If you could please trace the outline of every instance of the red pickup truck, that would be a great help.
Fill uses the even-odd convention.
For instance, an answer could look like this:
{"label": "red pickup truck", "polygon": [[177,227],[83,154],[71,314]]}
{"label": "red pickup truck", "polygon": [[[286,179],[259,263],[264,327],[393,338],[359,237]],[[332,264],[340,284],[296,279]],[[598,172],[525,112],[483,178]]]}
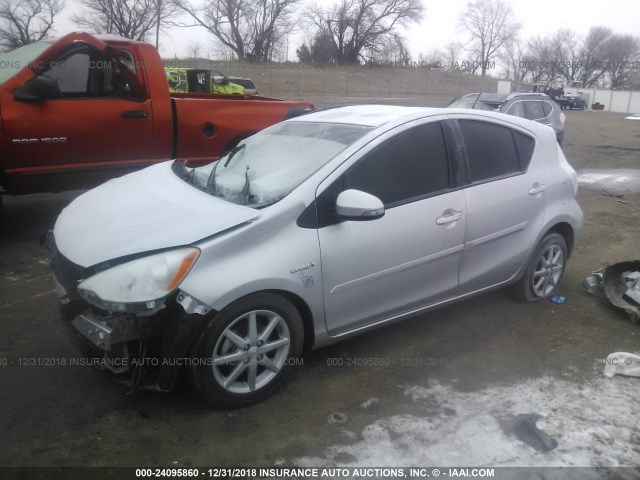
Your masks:
{"label": "red pickup truck", "polygon": [[266,97],[201,93],[170,94],[162,60],[152,45],[113,36],[95,36],[85,33],[73,33],[54,41],[40,41],[0,55],[0,170],[0,188],[11,194],[50,192],[91,187],[105,180],[151,164],[171,159],[183,159],[197,164],[211,161],[246,137],[274,123],[313,110],[313,105],[306,102],[290,102]]}

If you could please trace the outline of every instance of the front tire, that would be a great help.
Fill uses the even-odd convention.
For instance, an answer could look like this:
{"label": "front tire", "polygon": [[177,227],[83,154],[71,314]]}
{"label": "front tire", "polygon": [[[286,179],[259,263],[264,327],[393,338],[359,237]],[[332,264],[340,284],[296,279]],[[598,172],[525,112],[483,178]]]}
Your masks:
{"label": "front tire", "polygon": [[190,374],[193,385],[202,398],[213,405],[229,408],[245,406],[261,401],[271,395],[290,374],[293,360],[300,357],[303,344],[303,328],[300,314],[293,304],[281,296],[268,293],[257,293],[241,298],[220,311],[201,335],[193,351]]}
{"label": "front tire", "polygon": [[517,291],[520,298],[527,302],[535,302],[548,298],[554,294],[565,270],[567,257],[567,247],[565,239],[559,233],[550,233],[544,237],[537,247],[528,265],[523,277],[517,285]]}

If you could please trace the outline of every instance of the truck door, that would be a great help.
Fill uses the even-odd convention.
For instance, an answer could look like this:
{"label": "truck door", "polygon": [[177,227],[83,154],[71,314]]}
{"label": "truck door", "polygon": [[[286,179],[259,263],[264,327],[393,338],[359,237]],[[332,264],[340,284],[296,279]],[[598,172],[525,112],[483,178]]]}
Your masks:
{"label": "truck door", "polygon": [[130,83],[125,74],[124,68],[136,69],[134,58],[126,49],[121,51],[122,63],[116,62],[92,47],[84,44],[77,44],[49,62],[47,69],[39,75],[48,77],[50,84],[57,85],[59,92],[46,100],[34,103],[18,101],[12,96],[4,95],[3,115],[8,151],[12,166],[24,173],[51,173],[79,170],[88,173],[120,168],[131,169],[148,163],[152,137],[152,112],[150,100],[134,99]]}

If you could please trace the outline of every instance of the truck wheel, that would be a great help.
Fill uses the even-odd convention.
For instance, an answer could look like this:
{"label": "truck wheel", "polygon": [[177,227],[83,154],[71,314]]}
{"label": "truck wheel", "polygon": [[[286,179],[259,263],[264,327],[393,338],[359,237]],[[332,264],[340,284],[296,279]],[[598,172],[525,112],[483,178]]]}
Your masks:
{"label": "truck wheel", "polygon": [[566,242],[560,234],[556,233],[550,233],[543,238],[539,244],[530,260],[524,275],[520,281],[516,286],[518,295],[521,299],[527,302],[536,302],[550,297],[555,292],[564,272],[566,266],[567,252]]}
{"label": "truck wheel", "polygon": [[194,387],[204,400],[214,405],[227,408],[246,406],[263,400],[275,391],[292,371],[292,360],[300,357],[303,344],[303,328],[300,314],[292,303],[278,295],[267,293],[255,293],[237,300],[219,312],[201,335],[193,351],[190,375]]}

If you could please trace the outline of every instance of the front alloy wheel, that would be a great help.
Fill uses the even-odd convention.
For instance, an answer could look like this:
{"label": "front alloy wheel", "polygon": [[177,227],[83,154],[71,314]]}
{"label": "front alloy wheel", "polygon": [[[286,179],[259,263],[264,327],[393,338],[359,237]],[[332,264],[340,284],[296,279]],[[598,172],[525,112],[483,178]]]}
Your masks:
{"label": "front alloy wheel", "polygon": [[536,249],[531,259],[524,275],[517,287],[521,298],[528,302],[533,302],[548,298],[555,292],[564,272],[566,266],[567,252],[566,242],[560,234],[556,233],[550,233],[544,237]]}
{"label": "front alloy wheel", "polygon": [[250,295],[236,301],[217,314],[201,336],[194,349],[191,376],[194,386],[204,399],[213,404],[225,407],[239,407],[260,401],[270,395],[284,380],[291,370],[291,360],[299,357],[302,349],[303,333],[301,317],[296,308],[285,298],[270,293],[259,293]]}
{"label": "front alloy wheel", "polygon": [[242,394],[253,392],[263,387],[273,380],[281,370],[288,357],[290,342],[290,333],[286,323],[277,313],[269,310],[252,310],[236,319],[223,331],[214,348],[212,359],[214,379],[225,389],[230,392]]}

